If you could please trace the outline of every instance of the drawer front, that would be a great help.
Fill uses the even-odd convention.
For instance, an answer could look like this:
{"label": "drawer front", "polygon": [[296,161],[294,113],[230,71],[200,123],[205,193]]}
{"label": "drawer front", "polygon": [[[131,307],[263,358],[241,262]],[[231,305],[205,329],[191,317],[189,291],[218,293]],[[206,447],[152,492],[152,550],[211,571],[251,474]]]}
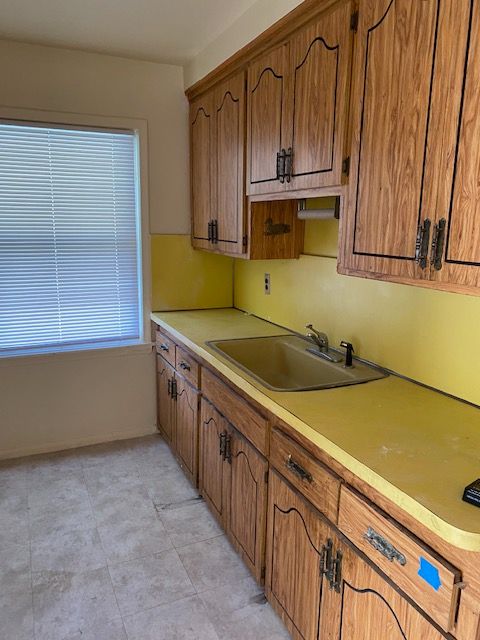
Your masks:
{"label": "drawer front", "polygon": [[156,349],[157,353],[163,357],[169,364],[175,367],[176,349],[176,345],[172,340],[159,330],[157,330],[156,335]]}
{"label": "drawer front", "polygon": [[272,432],[270,452],[270,463],[320,511],[324,514],[333,522],[337,522],[340,487],[340,480],[326,469],[322,464],[317,461],[306,451],[302,447],[275,428]]}
{"label": "drawer front", "polygon": [[459,593],[458,586],[461,580],[460,572],[453,567],[396,522],[373,507],[351,490],[343,486],[341,490],[338,528],[362,551],[402,590],[409,596],[436,622],[448,632],[453,627]]}
{"label": "drawer front", "polygon": [[261,453],[267,454],[268,420],[261,415],[252,407],[208,370],[204,368],[202,372],[202,379],[201,384],[202,392],[228,421],[232,423]]}
{"label": "drawer front", "polygon": [[199,388],[200,376],[200,366],[188,352],[177,345],[176,350],[176,362],[175,367],[178,372],[189,382],[196,388]]}

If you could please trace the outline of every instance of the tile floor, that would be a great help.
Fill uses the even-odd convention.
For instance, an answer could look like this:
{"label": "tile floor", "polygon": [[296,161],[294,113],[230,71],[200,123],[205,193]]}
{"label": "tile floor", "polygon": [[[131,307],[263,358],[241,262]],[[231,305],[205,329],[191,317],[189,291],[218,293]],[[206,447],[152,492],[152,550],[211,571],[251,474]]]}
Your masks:
{"label": "tile floor", "polygon": [[138,439],[0,463],[0,640],[287,640],[289,636],[202,501],[185,478],[165,443],[157,436]]}

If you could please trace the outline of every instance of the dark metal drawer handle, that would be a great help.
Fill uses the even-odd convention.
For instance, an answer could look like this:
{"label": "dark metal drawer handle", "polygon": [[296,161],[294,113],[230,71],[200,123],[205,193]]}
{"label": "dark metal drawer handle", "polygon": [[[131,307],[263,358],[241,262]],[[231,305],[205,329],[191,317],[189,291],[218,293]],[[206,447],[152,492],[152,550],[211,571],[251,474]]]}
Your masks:
{"label": "dark metal drawer handle", "polygon": [[169,348],[167,344],[165,343],[163,343],[160,345],[160,349],[163,351],[168,352],[169,350]]}
{"label": "dark metal drawer handle", "polygon": [[179,367],[184,370],[190,371],[191,369],[190,365],[184,361],[181,361]]}
{"label": "dark metal drawer handle", "polygon": [[378,551],[391,562],[397,561],[401,566],[405,566],[407,563],[406,556],[399,551],[385,538],[378,533],[371,527],[369,527],[366,534],[364,534],[364,538],[374,549]]}
{"label": "dark metal drawer handle", "polygon": [[312,475],[307,471],[301,467],[298,463],[294,461],[291,454],[290,454],[287,459],[285,464],[288,469],[294,473],[304,481],[311,483],[313,479]]}

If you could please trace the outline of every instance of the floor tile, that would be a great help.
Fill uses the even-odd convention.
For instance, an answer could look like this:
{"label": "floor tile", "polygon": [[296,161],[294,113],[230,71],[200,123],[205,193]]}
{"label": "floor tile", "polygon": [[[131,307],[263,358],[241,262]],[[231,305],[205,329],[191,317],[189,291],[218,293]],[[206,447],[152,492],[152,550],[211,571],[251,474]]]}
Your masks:
{"label": "floor tile", "polygon": [[88,497],[88,494],[82,471],[76,471],[62,479],[60,477],[53,480],[46,478],[40,479],[29,486],[28,500],[29,506],[44,504],[58,500],[78,500]]}
{"label": "floor tile", "polygon": [[66,636],[64,640],[127,640],[127,637],[122,620],[119,617],[118,619],[109,621],[99,621],[91,625],[83,627],[72,635]]}
{"label": "floor tile", "polygon": [[206,590],[233,583],[249,575],[247,568],[235,552],[225,536],[220,536],[215,538],[183,547],[178,549],[179,555],[198,593]]}
{"label": "floor tile", "polygon": [[177,547],[185,546],[196,542],[206,540],[218,536],[222,534],[222,530],[204,502],[201,498],[198,497],[191,500],[167,506],[161,507],[157,509],[159,516],[165,526],[174,546]]}
{"label": "floor tile", "polygon": [[92,629],[95,625],[120,618],[120,616],[108,571],[106,568],[83,573],[55,572],[42,572],[33,574],[33,593],[35,636],[36,640],[64,640],[70,636],[81,633],[83,629]]}
{"label": "floor tile", "polygon": [[65,532],[74,529],[90,529],[95,527],[96,525],[91,506],[89,497],[85,496],[80,498],[55,499],[46,503],[33,503],[29,509],[30,536],[34,539],[52,534]]}
{"label": "floor tile", "polygon": [[251,605],[262,604],[266,601],[263,590],[251,576],[247,576],[230,584],[204,591],[199,595],[206,608],[208,614],[211,619],[227,616],[238,610]]}
{"label": "floor tile", "polygon": [[28,504],[26,495],[10,495],[0,501],[0,546],[12,543],[17,543],[28,542],[29,538],[28,521]]}
{"label": "floor tile", "polygon": [[120,464],[128,459],[128,441],[117,441],[119,442],[103,443],[82,448],[77,450],[78,458],[82,467],[86,468],[94,466],[113,466]]}
{"label": "floor tile", "polygon": [[209,621],[202,603],[198,597],[190,597],[172,604],[160,606],[124,619],[125,626],[129,640],[219,640],[211,622]]}
{"label": "floor tile", "polygon": [[33,621],[32,594],[31,589],[27,591],[18,591],[0,592],[0,640],[34,640]]}
{"label": "floor tile", "polygon": [[31,591],[30,547],[28,542],[18,543],[12,542],[0,546],[0,593],[4,593],[14,591]]}
{"label": "floor tile", "polygon": [[195,590],[175,550],[165,552],[128,562],[110,566],[110,573],[117,601],[122,615],[130,615],[195,594]]}
{"label": "floor tile", "polygon": [[47,481],[52,482],[65,480],[69,476],[74,476],[81,472],[81,466],[75,450],[49,454],[38,456],[34,456],[28,459],[27,472],[27,477],[29,486],[33,486],[40,481]]}
{"label": "floor tile", "polygon": [[106,560],[98,532],[96,528],[89,529],[77,529],[52,533],[32,540],[31,545],[32,571],[36,572],[43,571],[78,572],[82,572],[101,568],[106,566]]}
{"label": "floor tile", "polygon": [[147,518],[137,519],[127,518],[114,524],[102,525],[98,527],[104,551],[108,560],[109,564],[117,563],[143,557],[171,549],[172,544],[164,526],[155,515]]}
{"label": "floor tile", "polygon": [[163,468],[158,470],[153,474],[146,475],[142,476],[144,484],[148,491],[150,497],[155,504],[161,507],[191,499],[197,497],[198,493],[188,480],[177,464],[174,468]]}
{"label": "floor tile", "polygon": [[87,488],[90,496],[94,498],[106,495],[118,494],[129,487],[142,487],[143,485],[135,464],[122,465],[121,466],[105,467],[98,465],[84,469],[84,475]]}
{"label": "floor tile", "polygon": [[109,492],[91,496],[91,502],[95,519],[98,526],[111,526],[124,523],[127,519],[134,520],[146,519],[152,517],[156,517],[156,512],[155,507],[146,490],[143,486],[119,486]]}

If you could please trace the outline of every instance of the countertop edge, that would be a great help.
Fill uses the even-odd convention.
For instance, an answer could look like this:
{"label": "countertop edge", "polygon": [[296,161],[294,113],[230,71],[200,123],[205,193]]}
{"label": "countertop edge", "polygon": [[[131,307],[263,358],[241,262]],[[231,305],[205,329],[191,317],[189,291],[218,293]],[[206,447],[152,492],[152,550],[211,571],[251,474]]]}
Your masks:
{"label": "countertop edge", "polygon": [[197,343],[192,341],[174,327],[157,316],[154,311],[150,315],[152,321],[166,330],[180,342],[210,365],[244,392],[251,398],[281,420],[286,423],[341,464],[349,471],[376,490],[386,498],[414,517],[427,528],[446,542],[465,551],[480,552],[480,534],[466,531],[458,528],[439,517],[413,498],[409,496],[367,466],[311,427],[282,406],[264,394],[245,378],[239,375],[223,362]]}

